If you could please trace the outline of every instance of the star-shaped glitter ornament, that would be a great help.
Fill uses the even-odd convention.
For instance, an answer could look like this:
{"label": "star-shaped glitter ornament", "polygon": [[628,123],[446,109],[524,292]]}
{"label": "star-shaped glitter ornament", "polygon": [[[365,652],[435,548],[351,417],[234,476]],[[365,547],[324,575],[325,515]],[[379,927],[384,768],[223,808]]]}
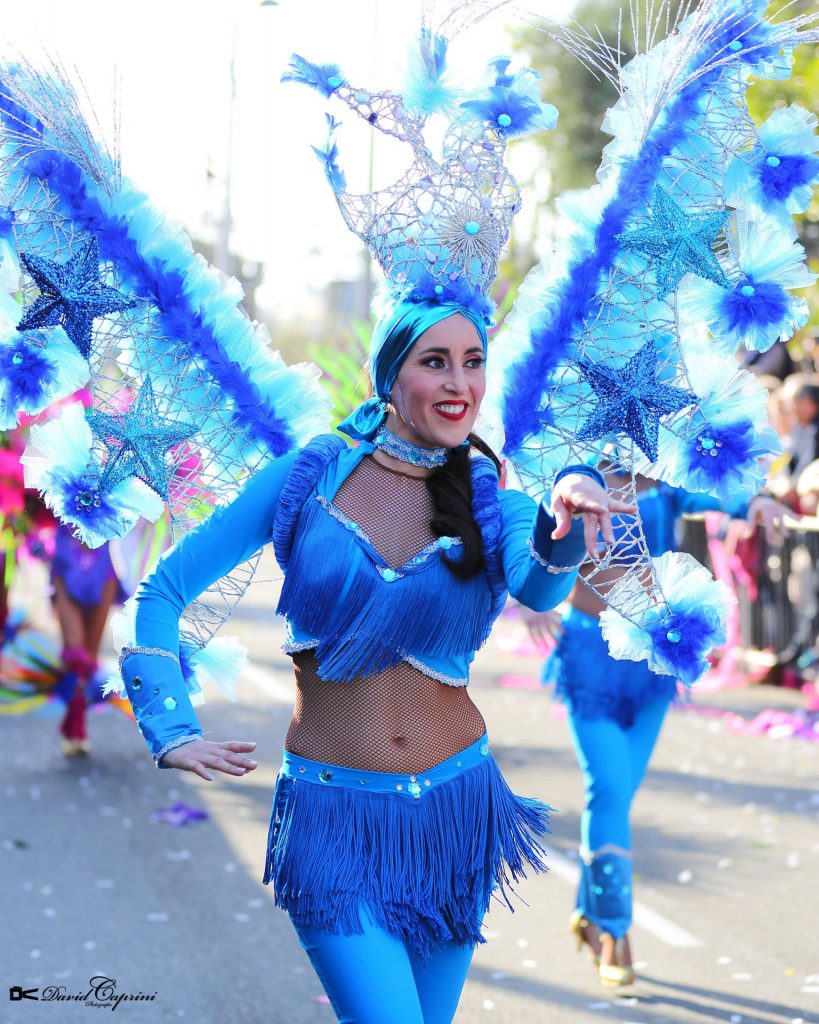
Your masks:
{"label": "star-shaped glitter ornament", "polygon": [[727,210],[710,213],[690,213],[679,206],[665,189],[656,184],[653,191],[651,219],[646,221],[643,226],[618,234],[617,239],[624,248],[636,251],[654,259],[659,297],[663,297],[677,287],[683,277],[692,273],[729,290],[731,286],[714,253],[712,247],[728,216]]}
{"label": "star-shaped glitter ornament", "polygon": [[92,238],[84,248],[73,254],[65,264],[30,253],[20,252],[21,260],[40,290],[40,295],[25,312],[17,327],[19,331],[60,325],[85,359],[90,355],[93,320],[106,314],[132,308],[138,301],[128,297],[99,280],[99,247],[96,238]]}
{"label": "star-shaped glitter ornament", "polygon": [[696,395],[690,391],[657,382],[656,350],[653,341],[649,341],[621,368],[616,369],[583,361],[577,364],[599,400],[597,408],[583,425],[577,436],[581,440],[595,440],[615,434],[627,434],[652,463],[658,458],[658,424],[661,417],[688,407],[697,401]]}
{"label": "star-shaped glitter ornament", "polygon": [[121,415],[112,415],[94,411],[87,412],[86,417],[92,432],[108,448],[108,456],[100,480],[100,490],[112,489],[126,479],[137,477],[154,490],[163,500],[168,501],[168,469],[165,463],[165,458],[169,450],[194,435],[197,428],[191,424],[178,423],[162,417],[159,413],[150,378],[146,378],[140,392],[126,412]]}

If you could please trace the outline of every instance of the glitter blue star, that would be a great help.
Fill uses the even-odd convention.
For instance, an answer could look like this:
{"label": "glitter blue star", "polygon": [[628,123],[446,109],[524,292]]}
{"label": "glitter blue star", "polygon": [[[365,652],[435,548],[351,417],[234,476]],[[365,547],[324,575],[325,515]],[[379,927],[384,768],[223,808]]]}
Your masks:
{"label": "glitter blue star", "polygon": [[689,272],[711,281],[727,289],[731,286],[714,253],[712,247],[728,215],[727,211],[708,213],[690,213],[681,208],[661,186],[656,185],[653,192],[652,217],[643,226],[617,235],[617,239],[624,248],[637,251],[653,259],[660,299],[675,288]]}
{"label": "glitter blue star", "polygon": [[108,448],[108,456],[100,481],[100,490],[111,490],[124,480],[135,477],[140,479],[168,502],[168,469],[165,463],[165,457],[170,449],[191,437],[197,431],[194,425],[175,422],[160,416],[150,378],[146,378],[138,396],[123,415],[112,415],[94,411],[87,412],[86,417],[92,432]]}
{"label": "glitter blue star", "polygon": [[40,295],[26,311],[17,326],[18,331],[60,325],[85,359],[90,355],[93,320],[104,315],[133,307],[138,301],[126,296],[99,280],[99,247],[95,237],[81,250],[73,254],[65,264],[30,253],[20,253],[20,258],[40,290]]}
{"label": "glitter blue star", "polygon": [[577,437],[582,440],[595,440],[614,434],[627,434],[653,463],[658,458],[658,426],[660,417],[683,409],[697,401],[696,395],[687,390],[657,382],[656,350],[653,341],[649,341],[621,368],[615,369],[582,361],[577,364],[599,400],[597,408],[583,425]]}

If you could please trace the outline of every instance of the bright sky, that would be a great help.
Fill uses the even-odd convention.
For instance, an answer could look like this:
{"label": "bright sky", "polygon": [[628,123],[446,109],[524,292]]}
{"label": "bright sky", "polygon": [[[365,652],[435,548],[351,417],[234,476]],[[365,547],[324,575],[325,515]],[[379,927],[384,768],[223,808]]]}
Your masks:
{"label": "bright sky", "polygon": [[[32,58],[45,48],[68,66],[76,65],[103,126],[113,123],[113,84],[119,76],[122,168],[164,213],[182,222],[191,233],[210,238],[223,207],[229,131],[231,57],[235,71],[232,183],[233,247],[245,257],[265,262],[269,270],[259,300],[286,318],[296,315],[310,288],[336,277],[354,277],[360,270],[359,243],[344,226],[311,145],[324,142],[324,109],[333,109],[345,124],[339,135],[341,161],[352,189],[366,190],[369,129],[337,102],[330,104],[311,90],[278,81],[292,51],[316,62],[337,61],[351,82],[364,88],[399,86],[406,45],[417,29],[417,8],[411,0],[280,0],[278,6],[261,6],[261,0],[29,0],[5,6],[0,31],[4,46]],[[467,82],[480,78],[487,59],[509,49],[502,15],[494,15],[454,44],[450,60],[456,73]],[[401,146],[376,134],[376,184],[385,184],[396,158],[389,148]],[[542,0],[529,6],[543,15],[565,16],[566,0]]]}

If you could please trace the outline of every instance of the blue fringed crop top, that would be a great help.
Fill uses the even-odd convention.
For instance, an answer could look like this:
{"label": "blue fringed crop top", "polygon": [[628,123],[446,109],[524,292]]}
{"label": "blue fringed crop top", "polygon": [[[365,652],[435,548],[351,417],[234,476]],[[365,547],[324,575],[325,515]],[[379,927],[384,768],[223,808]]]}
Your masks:
{"label": "blue fringed crop top", "polygon": [[458,559],[461,538],[441,536],[398,568],[390,567],[361,528],[336,507],[333,500],[342,483],[374,446],[365,442],[351,450],[336,435],[320,435],[300,452],[285,456],[252,477],[234,502],[217,510],[162,557],[136,592],[135,650],[124,649],[122,675],[141,730],[157,763],[167,751],[202,734],[180,668],[178,622],[185,607],[207,588],[270,541],[285,576],[277,612],[287,619],[286,652],[313,649],[320,678],[337,684],[407,661],[420,671],[449,685],[464,685],[476,650],[484,643],[509,594],[537,611],[554,607],[569,594],[584,554],[583,523],[574,521],[569,535],[557,542],[550,537],[555,524],[547,509],[521,492],[500,490],[493,463],[483,457],[472,459],[472,510],[483,540],[485,569],[465,582],[454,577],[440,555]]}

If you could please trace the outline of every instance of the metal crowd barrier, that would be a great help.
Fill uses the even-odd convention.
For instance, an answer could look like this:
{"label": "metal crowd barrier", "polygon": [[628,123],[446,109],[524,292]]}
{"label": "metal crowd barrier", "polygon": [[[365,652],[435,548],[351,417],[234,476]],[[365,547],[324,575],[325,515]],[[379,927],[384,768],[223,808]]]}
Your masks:
{"label": "metal crowd barrier", "polygon": [[[770,665],[783,667],[791,663],[819,643],[819,517],[789,522],[789,534],[781,544],[769,545],[761,529],[757,531],[754,566],[745,566],[756,579],[756,589],[739,582],[736,587],[739,604],[741,646],[748,651],[768,652]],[[684,519],[679,546],[714,571],[709,551],[704,516],[694,516]]]}

